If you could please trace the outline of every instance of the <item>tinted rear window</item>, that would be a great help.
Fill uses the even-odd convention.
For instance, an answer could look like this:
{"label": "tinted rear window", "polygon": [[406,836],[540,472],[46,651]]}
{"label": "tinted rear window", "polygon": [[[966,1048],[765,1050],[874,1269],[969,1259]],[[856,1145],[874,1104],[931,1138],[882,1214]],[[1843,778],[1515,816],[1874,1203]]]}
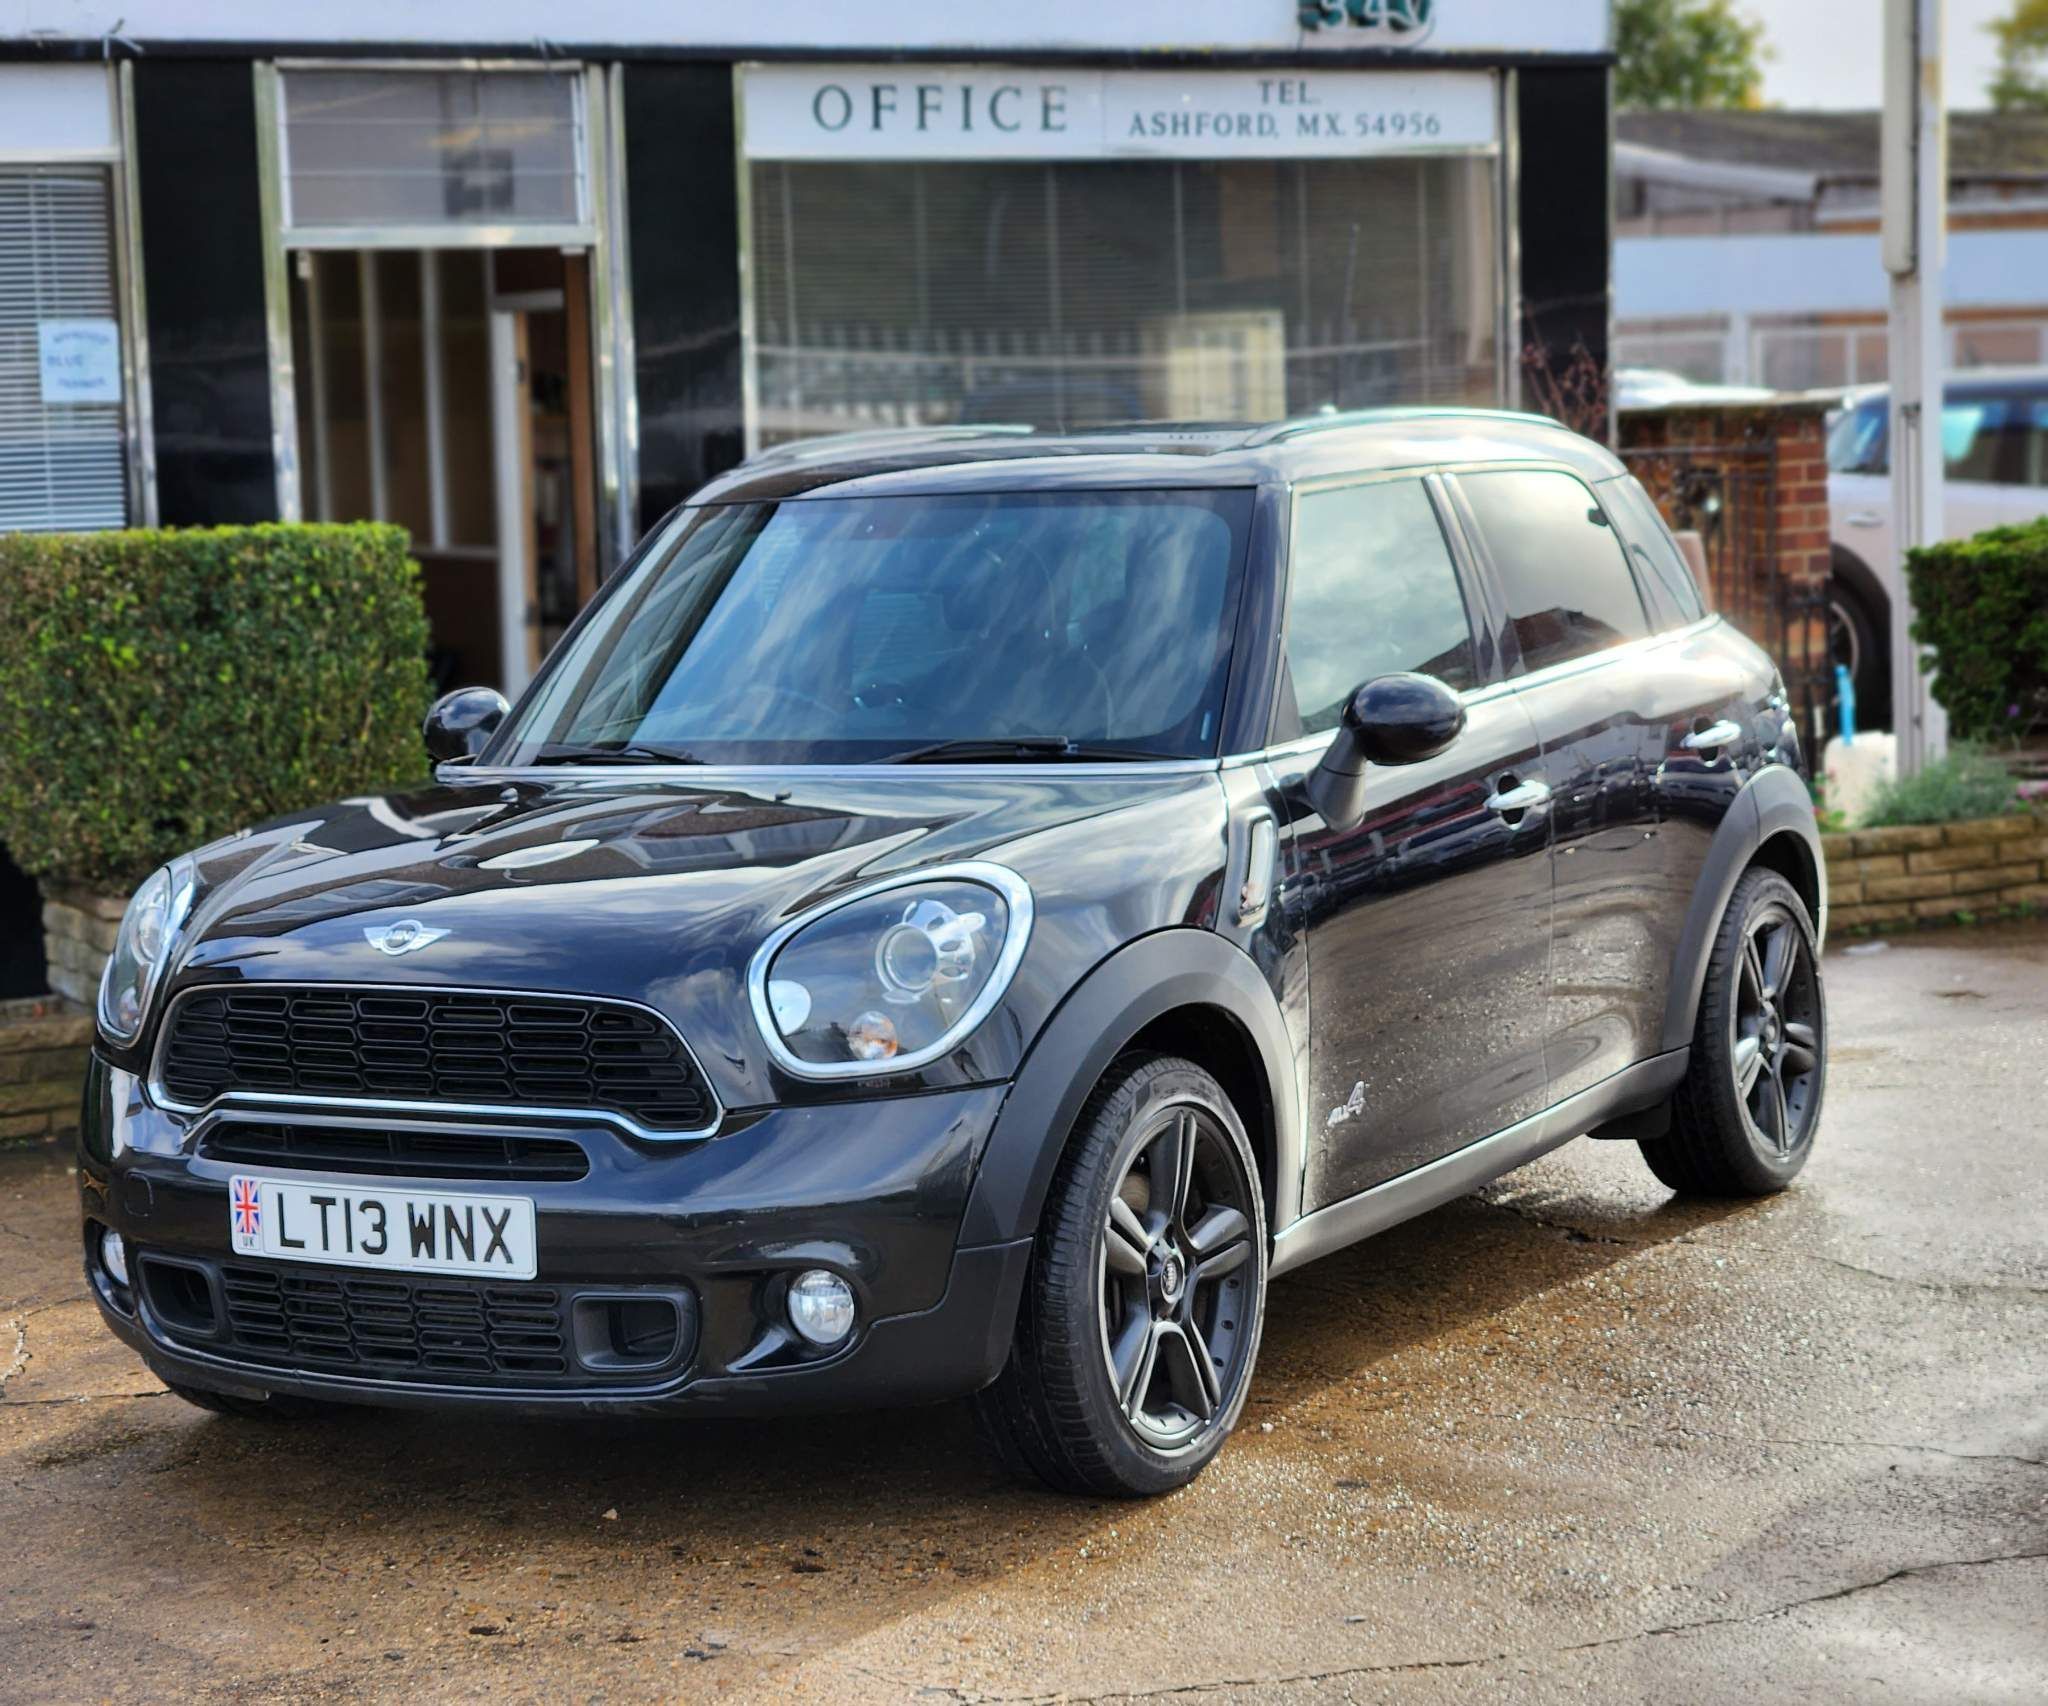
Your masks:
{"label": "tinted rear window", "polygon": [[1673,620],[1680,623],[1696,620],[1705,613],[1702,594],[1691,569],[1656,506],[1639,482],[1632,476],[1604,482],[1599,491],[1641,573],[1644,586],[1669,607]]}
{"label": "tinted rear window", "polygon": [[1620,539],[1607,522],[1590,488],[1570,473],[1544,470],[1503,470],[1461,475],[1458,480],[1476,516],[1486,551],[1498,574],[1526,669],[1533,672],[1645,636],[1651,629]]}

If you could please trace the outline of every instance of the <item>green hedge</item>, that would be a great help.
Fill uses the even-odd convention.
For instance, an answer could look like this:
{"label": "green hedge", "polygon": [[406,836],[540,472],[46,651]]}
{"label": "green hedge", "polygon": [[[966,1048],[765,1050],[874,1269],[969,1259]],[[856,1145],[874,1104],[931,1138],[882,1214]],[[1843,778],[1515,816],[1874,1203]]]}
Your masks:
{"label": "green hedge", "polygon": [[1943,543],[1909,553],[1907,571],[1916,614],[1913,637],[1933,649],[1936,674],[1932,693],[1948,712],[1955,734],[1969,739],[2022,733],[2048,711],[2048,517],[2035,522],[1990,530],[1965,541]]}
{"label": "green hedge", "polygon": [[280,812],[422,776],[428,767],[418,728],[429,693],[421,583],[404,530],[385,525],[277,526],[0,536],[0,840],[28,873],[119,892],[174,854]]}

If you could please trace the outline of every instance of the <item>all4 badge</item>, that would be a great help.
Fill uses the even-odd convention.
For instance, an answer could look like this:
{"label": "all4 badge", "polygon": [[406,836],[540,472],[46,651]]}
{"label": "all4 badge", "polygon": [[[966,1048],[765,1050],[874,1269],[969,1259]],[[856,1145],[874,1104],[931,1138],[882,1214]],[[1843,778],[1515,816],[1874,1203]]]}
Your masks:
{"label": "all4 badge", "polygon": [[1365,1087],[1362,1081],[1355,1085],[1350,1095],[1345,1102],[1331,1109],[1326,1121],[1326,1129],[1332,1129],[1362,1114],[1365,1108]]}
{"label": "all4 badge", "polygon": [[1299,0],[1298,25],[1304,32],[1351,28],[1366,34],[1371,45],[1398,48],[1416,47],[1431,34],[1435,20],[1435,0]]}

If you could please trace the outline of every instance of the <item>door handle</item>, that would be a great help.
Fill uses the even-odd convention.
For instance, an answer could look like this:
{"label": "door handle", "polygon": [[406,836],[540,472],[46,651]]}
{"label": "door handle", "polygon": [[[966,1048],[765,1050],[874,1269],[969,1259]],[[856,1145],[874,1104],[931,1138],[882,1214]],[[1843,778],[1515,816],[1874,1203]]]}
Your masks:
{"label": "door handle", "polygon": [[1864,510],[1846,514],[1843,519],[1846,525],[1862,528],[1876,528],[1883,525],[1883,517],[1878,511]]}
{"label": "door handle", "polygon": [[1493,793],[1485,802],[1486,809],[1504,815],[1525,812],[1547,803],[1551,797],[1552,789],[1542,781],[1531,780],[1518,783],[1513,787]]}
{"label": "door handle", "polygon": [[1688,749],[1698,751],[1717,749],[1733,745],[1741,739],[1743,731],[1741,725],[1731,720],[1723,719],[1685,736],[1681,744]]}

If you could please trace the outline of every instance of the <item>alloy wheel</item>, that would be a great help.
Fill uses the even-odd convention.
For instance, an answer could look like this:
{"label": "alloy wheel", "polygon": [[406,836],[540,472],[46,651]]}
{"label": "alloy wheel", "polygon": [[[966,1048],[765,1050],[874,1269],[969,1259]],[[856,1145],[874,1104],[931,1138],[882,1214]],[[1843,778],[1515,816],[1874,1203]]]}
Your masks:
{"label": "alloy wheel", "polygon": [[1818,1107],[1817,1084],[1821,1058],[1821,1012],[1817,974],[1809,941],[1797,921],[1781,905],[1762,909],[1745,930],[1733,1020],[1735,1031],[1732,1059],[1737,1097],[1754,1135],[1777,1157],[1789,1156],[1809,1138]]}
{"label": "alloy wheel", "polygon": [[1257,1300],[1251,1185],[1224,1130],[1205,1109],[1181,1104],[1157,1112],[1134,1148],[1108,1204],[1100,1262],[1102,1348],[1118,1406],[1143,1444],[1167,1454],[1190,1446],[1229,1404],[1246,1372]]}

